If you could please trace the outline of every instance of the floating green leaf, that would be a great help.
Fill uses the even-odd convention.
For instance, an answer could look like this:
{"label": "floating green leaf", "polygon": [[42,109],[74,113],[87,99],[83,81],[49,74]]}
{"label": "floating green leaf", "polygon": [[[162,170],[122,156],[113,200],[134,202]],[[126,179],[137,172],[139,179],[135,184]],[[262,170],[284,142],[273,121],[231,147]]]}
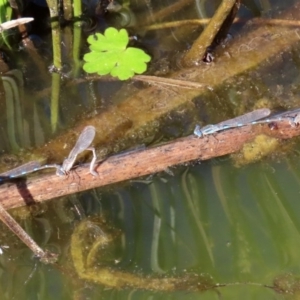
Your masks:
{"label": "floating green leaf", "polygon": [[147,67],[146,63],[150,61],[150,56],[140,49],[132,47],[127,47],[129,40],[127,31],[124,29],[118,30],[112,27],[105,30],[104,35],[99,33],[89,36],[87,41],[90,45],[91,52],[84,55],[84,62],[83,69],[88,73],[97,73],[101,75],[111,74],[112,76],[117,77],[121,80],[125,80],[132,77],[135,73],[140,74],[146,71]]}

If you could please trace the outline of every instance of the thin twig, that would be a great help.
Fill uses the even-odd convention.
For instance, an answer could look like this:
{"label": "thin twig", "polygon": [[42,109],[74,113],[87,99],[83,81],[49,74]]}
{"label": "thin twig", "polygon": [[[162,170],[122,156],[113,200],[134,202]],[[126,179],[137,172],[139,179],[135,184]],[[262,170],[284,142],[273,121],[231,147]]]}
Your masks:
{"label": "thin twig", "polygon": [[49,252],[45,251],[39,247],[36,243],[24,230],[11,216],[4,208],[0,203],[0,218],[5,225],[13,232],[19,237],[19,239],[29,247],[35,255],[35,256],[39,258],[45,263],[52,263],[56,261],[57,255],[54,254]]}
{"label": "thin twig", "polygon": [[[210,21],[211,19],[206,18],[204,19],[196,19],[182,20],[167,22],[159,23],[142,27],[142,29],[150,31],[151,30],[156,30],[176,27],[187,26],[200,26],[207,25]],[[239,18],[235,18],[233,23],[245,23],[250,22],[252,26],[253,25],[269,25],[284,26],[299,27],[300,25],[300,21],[298,20],[273,19],[255,18],[249,19]]]}
{"label": "thin twig", "polygon": [[192,66],[198,64],[200,60],[202,60],[207,48],[211,45],[214,39],[225,20],[230,12],[234,6],[237,0],[223,0],[219,6],[213,17],[207,26],[203,31],[199,37],[193,44],[191,48],[184,57],[183,60],[184,65],[188,66]]}

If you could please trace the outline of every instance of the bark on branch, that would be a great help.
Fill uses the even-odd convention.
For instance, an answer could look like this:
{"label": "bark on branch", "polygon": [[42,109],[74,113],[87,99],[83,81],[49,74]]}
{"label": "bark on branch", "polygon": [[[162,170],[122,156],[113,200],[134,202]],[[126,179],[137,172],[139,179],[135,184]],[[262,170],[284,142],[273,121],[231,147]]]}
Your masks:
{"label": "bark on branch", "polygon": [[0,203],[7,209],[33,203],[41,202],[50,199],[98,187],[163,171],[169,167],[197,160],[206,160],[215,157],[221,156],[239,151],[245,143],[254,139],[258,134],[263,133],[279,139],[286,139],[300,135],[300,127],[293,127],[286,121],[282,121],[276,125],[276,129],[271,130],[268,125],[247,126],[240,128],[223,131],[213,136],[212,135],[202,138],[198,138],[193,135],[176,140],[169,143],[144,150],[140,150],[110,157],[97,165],[96,169],[99,175],[98,177],[93,177],[89,172],[89,166],[80,166],[67,177],[60,177],[54,174],[35,174],[29,178],[16,179],[0,186]]}

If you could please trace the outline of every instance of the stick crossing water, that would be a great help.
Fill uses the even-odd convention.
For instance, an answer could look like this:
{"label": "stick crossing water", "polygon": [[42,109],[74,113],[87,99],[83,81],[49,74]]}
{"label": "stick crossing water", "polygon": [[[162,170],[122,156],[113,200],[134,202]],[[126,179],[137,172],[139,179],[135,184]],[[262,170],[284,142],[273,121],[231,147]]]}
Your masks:
{"label": "stick crossing water", "polygon": [[[205,126],[201,129],[200,125],[196,125],[194,132],[196,136],[200,137],[231,128],[239,127],[244,126],[250,124],[256,124],[260,121],[257,121],[270,115],[271,111],[267,108],[261,108],[263,109],[258,109],[240,116],[224,121],[214,125],[209,125]],[[268,122],[266,119],[264,122]]]}
{"label": "stick crossing water", "polygon": [[62,165],[54,164],[49,164],[41,166],[40,162],[36,161],[32,161],[24,164],[16,168],[10,170],[1,174],[0,175],[0,182],[9,179],[11,179],[27,175],[27,174],[45,169],[54,168],[56,169],[56,174],[60,176],[66,175],[72,168],[78,155],[85,150],[89,150],[93,152],[93,158],[90,164],[90,173],[95,176],[99,175],[94,171],[95,164],[97,157],[96,158],[95,148],[89,147],[93,140],[95,135],[95,127],[91,126],[86,126],[81,133],[74,147],[71,151],[68,157],[64,160]]}

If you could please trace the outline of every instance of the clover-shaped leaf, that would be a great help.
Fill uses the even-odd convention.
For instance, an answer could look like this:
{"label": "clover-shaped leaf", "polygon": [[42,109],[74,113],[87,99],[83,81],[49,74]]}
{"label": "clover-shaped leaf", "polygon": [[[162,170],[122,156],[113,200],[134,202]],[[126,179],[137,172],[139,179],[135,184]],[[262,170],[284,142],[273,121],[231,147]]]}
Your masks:
{"label": "clover-shaped leaf", "polygon": [[127,31],[124,29],[118,30],[114,28],[108,28],[103,35],[99,33],[88,37],[88,42],[90,45],[91,52],[84,55],[84,62],[83,69],[88,73],[97,73],[100,75],[105,75],[110,73],[112,76],[117,77],[121,80],[125,80],[135,75],[135,73],[140,74],[146,71],[147,67],[146,63],[150,61],[150,56],[140,49],[131,47],[126,48],[129,41]]}

